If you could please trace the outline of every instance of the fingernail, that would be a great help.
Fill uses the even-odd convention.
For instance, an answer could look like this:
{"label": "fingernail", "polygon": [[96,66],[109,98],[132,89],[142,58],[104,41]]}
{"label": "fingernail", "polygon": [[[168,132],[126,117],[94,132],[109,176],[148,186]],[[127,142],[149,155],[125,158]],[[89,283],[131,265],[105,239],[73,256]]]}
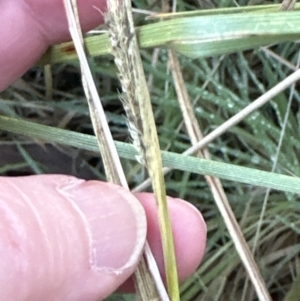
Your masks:
{"label": "fingernail", "polygon": [[90,258],[91,266],[96,269],[101,271],[105,270],[114,272],[123,270],[130,267],[138,261],[144,245],[146,237],[146,220],[144,210],[137,199],[128,191],[116,185],[97,181],[83,181],[74,183],[66,183],[58,189],[70,200],[74,202],[80,211],[85,222],[90,239]]}

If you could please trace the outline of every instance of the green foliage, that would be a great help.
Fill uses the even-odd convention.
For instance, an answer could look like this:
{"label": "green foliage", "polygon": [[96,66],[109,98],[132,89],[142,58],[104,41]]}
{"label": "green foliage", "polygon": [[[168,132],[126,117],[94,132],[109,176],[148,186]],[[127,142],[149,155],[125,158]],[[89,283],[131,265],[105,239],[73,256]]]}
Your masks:
{"label": "green foliage", "polygon": [[[288,293],[299,271],[299,252],[300,218],[299,194],[281,187],[285,185],[281,177],[267,173],[258,179],[259,171],[273,172],[295,178],[288,181],[297,193],[300,189],[298,184],[300,172],[299,89],[293,92],[292,106],[288,106],[291,89],[287,89],[275,97],[268,103],[208,145],[216,171],[222,170],[223,186],[249,245],[253,246],[257,225],[267,187],[272,187],[255,256],[273,300],[282,300]],[[98,147],[85,136],[71,133],[93,134],[86,103],[80,85],[80,76],[76,63],[53,65],[54,88],[53,98],[46,100],[41,67],[36,67],[25,76],[23,85],[9,88],[1,94],[0,105],[1,115],[51,126],[52,130],[36,126],[40,134],[32,134],[21,122],[18,130],[4,126],[3,118],[0,119],[0,129],[7,129],[2,134],[2,149],[15,154],[14,161],[0,159],[0,171],[2,175],[17,175],[53,172],[47,161],[35,156],[47,141],[54,143],[55,148],[45,145],[47,156],[56,159],[58,166],[65,156],[70,158],[74,175],[87,178],[104,179],[100,157],[95,154]],[[180,61],[185,81],[202,131],[206,135],[289,75],[296,68],[300,45],[296,42],[285,42],[242,52],[238,51],[232,54],[224,54],[204,59],[193,59],[181,56]],[[175,168],[166,178],[168,194],[186,199],[202,211],[208,225],[208,243],[204,261],[195,274],[181,285],[181,300],[257,300],[253,288],[245,283],[247,278],[209,189],[201,174],[208,173],[208,169],[201,173],[197,171],[195,158],[185,159],[179,156],[164,157],[166,163]],[[161,149],[175,153],[181,153],[190,147],[190,142],[182,123],[182,117],[167,62],[166,49],[161,49],[155,62],[153,49],[142,50],[145,71],[148,76],[155,117],[159,133]],[[130,142],[123,110],[118,98],[118,83],[112,59],[108,57],[95,57],[91,60],[100,95],[106,111],[115,140],[123,142]],[[249,4],[273,4],[279,1],[203,1],[178,1],[178,10],[212,9],[218,6],[224,8]],[[147,177],[142,167],[135,161],[124,159],[123,164],[130,186],[135,187]],[[283,141],[275,168],[274,164],[280,137],[284,132]],[[109,300],[132,300],[132,295],[112,296]],[[118,144],[125,158],[133,155],[124,145]],[[148,1],[135,1],[137,7],[148,8]],[[289,108],[288,123],[284,126],[284,117]],[[137,23],[144,24],[143,18],[137,15]],[[278,28],[282,33],[286,29],[283,22]],[[71,132],[56,131],[55,127],[60,127]],[[257,174],[238,167],[248,167]],[[200,160],[199,168],[207,168]],[[55,172],[71,172],[62,169]],[[221,31],[223,24],[217,23]],[[158,6],[150,9],[159,11]],[[23,135],[15,135],[23,130]],[[277,21],[273,15],[273,24]]]}

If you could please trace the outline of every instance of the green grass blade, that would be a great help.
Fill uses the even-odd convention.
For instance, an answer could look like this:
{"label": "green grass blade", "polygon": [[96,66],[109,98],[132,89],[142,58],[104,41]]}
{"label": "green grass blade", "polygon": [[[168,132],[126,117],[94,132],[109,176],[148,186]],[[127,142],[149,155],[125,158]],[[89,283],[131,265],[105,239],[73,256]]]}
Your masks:
{"label": "green grass blade", "polygon": [[[176,18],[176,13],[172,19],[145,25],[137,29],[137,36],[140,48],[145,48],[166,47],[171,48],[191,58],[214,56],[232,52],[250,49],[265,45],[287,41],[297,41],[300,37],[300,12],[299,8],[293,11],[287,12],[278,11],[272,12],[265,12],[260,5],[255,12],[254,8],[249,13],[244,13],[239,8],[231,9],[230,13],[223,13],[216,9],[208,15],[181,17]],[[76,53],[72,43],[66,43],[51,47],[41,60],[41,64],[50,64],[72,60],[76,58]],[[86,47],[90,56],[99,56],[113,53],[109,41],[108,34],[101,34],[85,38]]]}
{"label": "green grass blade", "polygon": [[[300,193],[300,178],[279,174],[264,171],[235,165],[226,163],[209,160],[163,151],[162,152],[163,166],[199,174],[206,174],[223,179],[241,183],[279,190],[287,192]],[[0,116],[0,129],[19,134],[25,135],[34,138],[42,139],[51,142],[58,143],[91,151],[98,153],[98,148],[95,136],[88,135],[38,124],[18,119]],[[133,146],[129,144],[115,141],[120,157],[132,160],[136,160],[137,152]]]}

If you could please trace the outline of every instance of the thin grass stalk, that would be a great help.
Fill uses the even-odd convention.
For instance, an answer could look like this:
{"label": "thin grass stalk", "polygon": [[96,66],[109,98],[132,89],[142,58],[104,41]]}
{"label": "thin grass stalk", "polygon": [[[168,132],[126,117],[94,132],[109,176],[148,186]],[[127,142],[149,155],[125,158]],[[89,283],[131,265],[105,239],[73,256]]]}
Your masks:
{"label": "thin grass stalk", "polygon": [[[295,83],[294,83],[291,88],[287,106],[282,126],[282,128],[279,139],[277,147],[271,172],[275,172],[275,171],[277,167],[280,153],[285,135],[286,129],[288,125],[288,119],[291,111],[292,103],[295,91]],[[251,252],[255,253],[256,249],[260,231],[262,226],[263,219],[266,211],[269,195],[271,191],[271,189],[267,189],[265,195],[261,212],[258,224],[257,231],[255,235],[253,246],[253,251]],[[297,66],[297,68],[299,68],[300,62],[300,53],[299,51]]]}
{"label": "thin grass stalk", "polygon": [[[275,172],[275,171],[277,167],[279,156],[282,146],[283,141],[285,134],[286,128],[288,124],[288,119],[289,117],[292,104],[293,97],[295,92],[295,83],[292,84],[291,89],[286,110],[280,135],[277,147],[271,172]],[[266,210],[269,196],[271,191],[271,189],[267,189],[265,195],[261,212],[259,219],[256,233],[254,239],[254,240],[252,251],[254,255],[255,253],[263,220]],[[288,10],[293,9],[296,1],[292,0],[283,0],[281,8],[283,10]],[[298,58],[296,68],[296,70],[299,69],[300,61],[300,53],[299,51]]]}
{"label": "thin grass stalk", "polygon": [[[275,86],[254,101],[235,115],[226,121],[202,139],[182,153],[182,155],[191,155],[207,146],[211,142],[213,141],[232,127],[236,125],[249,115],[258,109],[280,93],[300,79],[300,69],[298,69]],[[150,178],[145,180],[131,191],[138,191],[146,189],[151,183]],[[164,168],[163,171],[165,175],[172,170],[169,168]]]}
{"label": "thin grass stalk", "polygon": [[45,88],[46,92],[45,94],[45,98],[49,100],[50,99],[52,99],[53,95],[53,85],[52,74],[51,65],[48,64],[44,66],[45,82]]}
{"label": "thin grass stalk", "polygon": [[[222,185],[220,179],[206,175],[204,176],[210,188],[216,204],[223,218],[223,220],[231,236],[237,251],[254,286],[259,300],[264,301],[270,301],[271,299],[267,288],[259,270],[248,246],[238,223],[232,210]],[[192,145],[194,145],[203,138],[203,136],[195,115],[193,109],[182,74],[179,61],[177,55],[174,51],[169,50],[169,60],[171,67],[176,92],[183,117]],[[197,156],[201,158],[210,159],[210,155],[207,148],[197,151]]]}
{"label": "thin grass stalk", "polygon": [[130,0],[120,1],[109,0],[108,3],[108,12],[105,17],[106,23],[109,29],[109,33],[116,65],[119,72],[119,77],[122,87],[122,101],[127,117],[129,130],[134,144],[138,152],[137,160],[147,168],[157,203],[158,214],[159,218],[165,267],[168,293],[171,300],[175,301],[179,300],[179,291],[177,269],[174,246],[172,231],[166,196],[165,185],[162,169],[162,162],[158,138],[152,108],[151,101],[145,77],[134,27],[131,4]]}
{"label": "thin grass stalk", "polygon": [[[275,157],[274,155],[274,160],[271,171],[272,173],[276,170],[281,149],[283,141],[285,134],[286,128],[288,124],[288,119],[290,114],[292,103],[293,98],[295,91],[295,83],[294,83],[291,88],[291,89],[285,114],[281,132],[280,135],[277,147]],[[260,234],[263,222],[267,208],[269,198],[271,190],[272,189],[268,188],[265,193],[264,199],[263,201],[261,210],[253,242],[252,250],[252,254],[255,254],[256,252]],[[243,296],[242,301],[243,299],[244,301],[247,290],[248,285],[248,281],[246,281],[244,285],[243,294]],[[298,60],[296,68],[299,68],[300,62],[300,54],[299,52],[298,59]]]}

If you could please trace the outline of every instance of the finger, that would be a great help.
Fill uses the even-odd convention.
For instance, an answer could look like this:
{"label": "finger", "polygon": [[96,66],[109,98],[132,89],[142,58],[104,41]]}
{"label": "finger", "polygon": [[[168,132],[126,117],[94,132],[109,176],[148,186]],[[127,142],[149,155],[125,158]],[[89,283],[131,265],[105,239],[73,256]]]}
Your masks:
{"label": "finger", "polygon": [[[173,232],[176,257],[177,263],[179,282],[181,282],[193,274],[199,265],[204,255],[206,244],[206,225],[202,216],[196,208],[187,202],[177,198],[172,198],[168,197],[168,203]],[[148,228],[147,233],[147,240],[158,265],[158,267],[163,278],[165,281],[165,276],[164,263],[161,239],[156,203],[153,194],[145,193],[137,193],[136,196],[142,204],[146,212]],[[128,292],[132,292],[134,288],[132,279],[128,279],[119,289],[119,291]]]}
{"label": "finger", "polygon": [[131,193],[115,185],[94,181],[87,182],[68,176],[61,176],[50,175],[14,178],[0,178],[0,282],[1,300],[8,300],[21,301],[25,300],[38,301],[42,300],[47,301],[63,300],[67,301],[84,300],[88,301],[103,299],[111,293],[132,274],[135,269],[144,244],[146,233],[146,219],[141,205]]}
{"label": "finger", "polygon": [[[206,225],[200,212],[193,206],[187,202],[177,198],[172,198],[168,197],[168,201],[173,232],[175,249],[179,280],[180,282],[184,280],[194,273],[196,269],[199,265],[203,257],[206,245]],[[136,194],[136,196],[142,204],[146,213],[148,226],[147,237],[147,241],[148,241],[161,273],[165,279],[165,275],[164,264],[159,223],[156,204],[153,194],[145,193]]]}
{"label": "finger", "polygon": [[[7,87],[11,83],[26,72],[40,57],[43,54],[50,44],[61,42],[69,39],[67,20],[62,0],[50,0],[46,1],[40,0],[6,0],[0,2],[0,21],[1,25],[0,30],[0,64],[1,68],[0,79],[0,91]],[[104,12],[106,8],[106,0],[78,0],[78,6],[83,30],[88,30],[103,22],[103,16],[100,11]]]}

